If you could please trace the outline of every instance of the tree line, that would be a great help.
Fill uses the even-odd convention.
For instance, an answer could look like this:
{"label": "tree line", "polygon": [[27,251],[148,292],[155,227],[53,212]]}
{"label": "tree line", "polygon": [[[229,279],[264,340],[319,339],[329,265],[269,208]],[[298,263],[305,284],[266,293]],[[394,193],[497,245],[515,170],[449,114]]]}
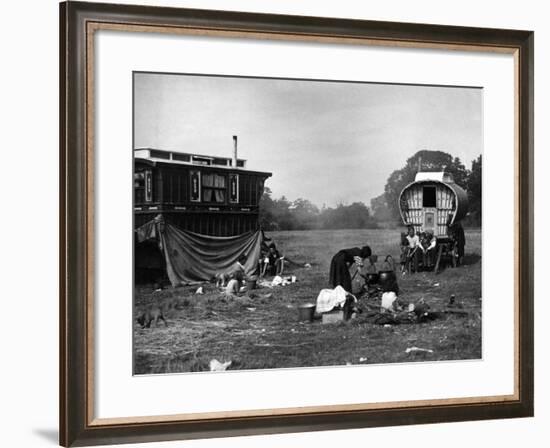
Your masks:
{"label": "tree line", "polygon": [[285,197],[274,198],[269,187],[265,187],[260,203],[260,225],[265,230],[357,229],[362,228],[376,228],[382,225],[400,225],[401,221],[398,206],[399,194],[406,185],[413,181],[420,165],[423,171],[445,171],[452,174],[456,183],[468,192],[469,200],[469,213],[464,222],[465,225],[481,226],[481,184],[482,162],[481,156],[472,161],[471,168],[467,169],[460,159],[442,151],[421,150],[408,159],[404,167],[391,173],[387,180],[383,193],[371,200],[370,209],[364,202],[355,202],[351,204],[340,203],[334,207],[318,207],[309,200],[301,198],[292,201]]}
{"label": "tree line", "polygon": [[303,230],[326,229],[348,229],[371,228],[376,227],[376,223],[371,215],[368,207],[362,202],[355,202],[349,205],[341,203],[334,207],[318,207],[309,200],[301,198],[291,201],[284,196],[275,200],[269,187],[265,187],[263,196],[260,201],[260,225],[265,230]]}

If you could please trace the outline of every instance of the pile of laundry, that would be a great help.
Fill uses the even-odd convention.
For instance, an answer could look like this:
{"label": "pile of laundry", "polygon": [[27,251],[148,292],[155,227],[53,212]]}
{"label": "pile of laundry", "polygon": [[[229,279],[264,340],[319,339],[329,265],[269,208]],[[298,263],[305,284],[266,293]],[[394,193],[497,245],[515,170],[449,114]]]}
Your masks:
{"label": "pile of laundry", "polygon": [[[358,301],[354,295],[347,292],[342,286],[338,285],[333,289],[322,289],[319,294],[316,302],[315,313],[323,316],[323,322],[336,322],[342,320],[348,320],[361,312],[357,305]],[[338,311],[342,313],[335,319],[326,319],[330,314]]]}
{"label": "pile of laundry", "polygon": [[263,279],[258,280],[257,284],[259,287],[263,287],[272,288],[280,286],[286,286],[293,283],[297,283],[297,277],[294,275],[289,276],[285,276],[285,277],[277,275],[270,281],[266,279],[262,278]]}

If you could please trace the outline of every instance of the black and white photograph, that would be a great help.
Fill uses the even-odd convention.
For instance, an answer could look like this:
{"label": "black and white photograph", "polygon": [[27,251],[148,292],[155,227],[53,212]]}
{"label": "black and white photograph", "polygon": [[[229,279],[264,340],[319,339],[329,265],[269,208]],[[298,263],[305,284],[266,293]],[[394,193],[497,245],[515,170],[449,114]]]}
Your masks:
{"label": "black and white photograph", "polygon": [[361,365],[482,359],[482,207],[483,89],[477,86],[452,86],[389,84],[333,80],[242,77],[205,74],[133,72],[133,149],[133,230],[134,245],[133,350],[133,375]]}

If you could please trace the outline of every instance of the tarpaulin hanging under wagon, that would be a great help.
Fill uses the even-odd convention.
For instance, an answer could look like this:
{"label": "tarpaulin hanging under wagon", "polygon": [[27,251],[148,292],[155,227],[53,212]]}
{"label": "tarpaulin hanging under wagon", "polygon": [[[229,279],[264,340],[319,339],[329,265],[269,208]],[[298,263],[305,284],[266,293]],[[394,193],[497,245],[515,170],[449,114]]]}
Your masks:
{"label": "tarpaulin hanging under wagon", "polygon": [[167,273],[172,285],[177,286],[183,283],[189,283],[207,281],[211,279],[218,273],[225,272],[235,264],[241,255],[245,255],[247,259],[245,266],[246,275],[252,275],[256,273],[261,250],[262,234],[260,230],[231,237],[217,237],[198,234],[182,230],[171,224],[163,221],[158,217],[137,229],[138,241],[143,241],[150,238],[160,237],[161,249],[165,258]]}

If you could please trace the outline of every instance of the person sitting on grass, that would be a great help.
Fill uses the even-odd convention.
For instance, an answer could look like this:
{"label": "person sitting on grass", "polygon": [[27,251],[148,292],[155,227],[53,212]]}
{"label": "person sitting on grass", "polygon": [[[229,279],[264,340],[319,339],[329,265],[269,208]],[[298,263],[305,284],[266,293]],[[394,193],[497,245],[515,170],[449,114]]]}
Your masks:
{"label": "person sitting on grass", "polygon": [[284,268],[284,258],[277,249],[275,244],[271,243],[268,247],[268,250],[266,254],[262,256],[262,259],[260,260],[261,276],[265,276],[267,272],[267,274],[271,276],[282,276]]}
{"label": "person sitting on grass", "polygon": [[243,253],[238,259],[227,271],[220,273],[216,275],[216,287],[225,287],[227,281],[227,286],[233,279],[237,282],[240,288],[241,285],[246,276],[245,270],[245,266],[247,258]]}
{"label": "person sitting on grass", "polygon": [[247,258],[245,255],[241,255],[236,263],[232,268],[229,275],[229,280],[225,288],[224,293],[228,296],[237,296],[241,291],[243,284],[244,280],[246,280],[245,265]]}

